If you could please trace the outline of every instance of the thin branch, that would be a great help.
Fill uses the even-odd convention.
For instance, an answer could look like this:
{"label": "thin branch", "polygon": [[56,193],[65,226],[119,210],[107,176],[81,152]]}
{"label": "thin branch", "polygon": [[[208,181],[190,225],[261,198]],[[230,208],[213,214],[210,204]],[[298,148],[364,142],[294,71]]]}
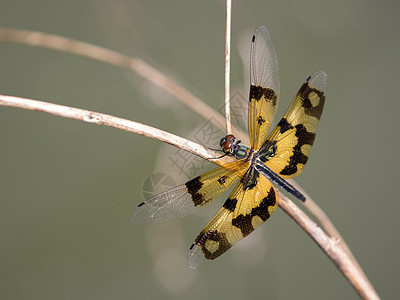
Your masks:
{"label": "thin branch", "polygon": [[289,179],[290,183],[297,189],[305,196],[307,200],[304,205],[307,209],[315,218],[322,227],[331,237],[336,239],[337,243],[341,244],[343,248],[348,254],[354,258],[354,262],[357,263],[350,250],[340,234],[335,227],[329,218],[324,212],[312,199],[304,189],[300,186],[293,180]]}
{"label": "thin branch", "polygon": [[222,154],[214,152],[210,149],[188,140],[165,131],[146,125],[136,122],[109,115],[82,109],[45,102],[23,98],[4,95],[0,95],[0,105],[25,109],[30,110],[43,112],[63,117],[74,119],[93,124],[107,126],[135,133],[167,143],[172,145],[208,160],[210,160],[215,163],[221,165],[233,160],[232,158],[224,157],[218,159]]}
{"label": "thin branch", "polygon": [[[304,205],[308,212],[310,212],[322,227],[329,235],[329,236],[335,240],[338,245],[342,247],[342,248],[347,254],[352,261],[354,265],[358,268],[360,273],[364,276],[365,280],[367,280],[367,278],[361,267],[343,238],[332,222],[322,209],[318,206],[316,202],[307,194],[302,187],[297,184],[293,179],[289,179],[290,183],[297,189],[305,196],[307,200]],[[372,284],[369,288],[373,289]]]}
{"label": "thin branch", "polygon": [[231,33],[231,4],[232,6],[231,0],[226,0],[226,24],[225,47],[225,112],[226,130],[227,134],[232,134],[231,116],[230,111],[230,67]]}
{"label": "thin branch", "polygon": [[337,267],[341,272],[349,281],[362,299],[380,299],[378,295],[371,284],[358,266],[354,264],[352,260],[343,248],[339,246],[335,238],[331,238],[314,222],[300,209],[291,201],[281,193],[279,191],[279,200],[280,198],[279,206],[312,238]]}
{"label": "thin branch", "polygon": [[[109,115],[91,111],[34,100],[10,96],[0,95],[0,105],[32,110],[38,111],[95,124],[108,126],[131,132],[136,133],[168,143],[206,159],[217,156],[218,154],[209,149],[180,137],[164,131],[139,123]],[[373,288],[361,271],[353,262],[347,253],[337,244],[335,239],[328,237],[325,232],[302,211],[289,199],[280,192],[280,200],[279,205],[295,222],[299,224],[327,255],[354,287],[354,288],[363,299],[380,299]],[[233,158],[225,157],[223,158],[209,161],[222,165]]]}

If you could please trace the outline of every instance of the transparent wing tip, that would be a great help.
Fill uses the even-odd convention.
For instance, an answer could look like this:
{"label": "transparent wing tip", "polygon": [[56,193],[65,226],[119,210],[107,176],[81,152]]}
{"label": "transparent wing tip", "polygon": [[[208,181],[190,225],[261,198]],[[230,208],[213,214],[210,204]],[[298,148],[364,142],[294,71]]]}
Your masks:
{"label": "transparent wing tip", "polygon": [[263,51],[265,51],[268,44],[271,44],[271,39],[270,34],[268,30],[265,26],[259,26],[255,31],[252,38],[252,42],[253,46],[251,47],[255,47],[254,45],[258,43],[263,49]]}
{"label": "transparent wing tip", "polygon": [[318,72],[314,72],[307,80],[311,87],[315,88],[322,91],[326,91],[327,87],[327,73],[323,71],[316,71]]}
{"label": "transparent wing tip", "polygon": [[252,38],[250,60],[250,84],[256,86],[260,86],[274,90],[277,95],[280,91],[279,76],[279,71],[277,55],[268,30],[265,26],[259,26],[255,31]]}
{"label": "transparent wing tip", "polygon": [[164,216],[160,216],[160,214],[157,208],[145,202],[140,203],[135,209],[133,209],[130,215],[130,220],[132,223],[139,224],[153,224],[165,222],[169,221],[168,217]]}
{"label": "transparent wing tip", "polygon": [[196,269],[207,261],[202,251],[202,248],[199,246],[195,244],[191,244],[193,245],[191,246],[187,256],[187,263],[188,267],[192,269]]}
{"label": "transparent wing tip", "polygon": [[149,223],[148,218],[149,220],[149,215],[148,215],[144,212],[147,212],[146,206],[149,206],[144,202],[140,203],[135,209],[133,209],[130,215],[130,221],[133,223],[140,224]]}
{"label": "transparent wing tip", "polygon": [[257,27],[257,28],[254,33],[253,38],[253,43],[255,38],[255,37],[261,35],[265,35],[265,34],[269,35],[269,31],[268,30],[266,27],[262,25],[262,26]]}

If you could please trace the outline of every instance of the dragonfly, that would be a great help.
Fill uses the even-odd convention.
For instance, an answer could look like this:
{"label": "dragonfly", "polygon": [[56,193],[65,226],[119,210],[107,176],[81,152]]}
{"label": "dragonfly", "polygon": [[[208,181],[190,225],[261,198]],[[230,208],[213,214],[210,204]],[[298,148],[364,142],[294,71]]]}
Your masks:
{"label": "dragonfly", "polygon": [[278,60],[270,35],[266,27],[261,26],[256,29],[251,41],[250,68],[250,88],[248,110],[248,125],[250,146],[243,145],[231,134],[226,135],[220,142],[221,150],[227,155],[233,156],[235,160],[215,168],[180,185],[152,197],[139,204],[131,213],[131,221],[135,223],[162,223],[194,213],[221,195],[237,182],[228,198],[198,235],[190,247],[187,257],[188,267],[195,269],[207,262],[220,256],[266,221],[278,207],[278,196],[274,184],[300,200],[305,201],[305,197],[286,181],[301,173],[308,160],[311,148],[315,139],[317,127],[324,107],[327,82],[327,74],[322,71],[317,71],[307,78],[300,88],[283,117],[268,135],[278,104],[280,87]]}

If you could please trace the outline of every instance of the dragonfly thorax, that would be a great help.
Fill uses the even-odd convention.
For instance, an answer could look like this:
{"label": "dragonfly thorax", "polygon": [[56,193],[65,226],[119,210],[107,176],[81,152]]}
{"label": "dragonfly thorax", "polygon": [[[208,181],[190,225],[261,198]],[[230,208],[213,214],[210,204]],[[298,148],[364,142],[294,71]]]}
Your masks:
{"label": "dragonfly thorax", "polygon": [[259,151],[259,159],[264,163],[274,157],[277,152],[277,142],[275,141],[272,142],[268,140],[266,140]]}

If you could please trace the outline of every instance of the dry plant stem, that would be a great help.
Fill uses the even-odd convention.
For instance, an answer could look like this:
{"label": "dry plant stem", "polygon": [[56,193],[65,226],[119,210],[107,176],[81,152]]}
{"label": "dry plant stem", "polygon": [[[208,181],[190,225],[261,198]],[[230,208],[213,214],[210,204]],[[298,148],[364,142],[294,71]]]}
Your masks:
{"label": "dry plant stem", "polygon": [[328,233],[330,237],[336,240],[337,245],[341,246],[346,253],[352,261],[354,265],[358,268],[360,272],[364,277],[367,281],[367,278],[361,267],[358,263],[356,259],[348,246],[341,235],[333,224],[329,218],[324,212],[316,203],[293,179],[289,179],[289,182],[305,196],[307,200],[304,204],[305,208],[311,213],[322,227]]}
{"label": "dry plant stem", "polygon": [[[10,96],[0,95],[0,105],[20,108],[48,113],[99,125],[103,125],[113,127],[127,131],[136,133],[165,142],[197,155],[206,159],[220,155],[200,145],[164,131],[146,125],[105,114],[39,101]],[[366,278],[345,251],[335,242],[336,240],[329,237],[303,212],[291,201],[287,197],[280,193],[280,207],[296,221],[313,239],[326,254],[335,264],[363,299],[380,299]],[[221,165],[233,159],[230,156],[225,158],[210,161]]]}
{"label": "dry plant stem", "polygon": [[305,196],[307,200],[304,204],[307,209],[316,219],[324,229],[331,237],[336,239],[338,244],[340,244],[343,248],[354,260],[354,262],[358,264],[346,243],[344,243],[342,237],[333,224],[329,218],[324,212],[312,199],[294,180],[289,180],[292,185],[297,189]]}
{"label": "dry plant stem", "polygon": [[231,34],[231,0],[226,0],[226,24],[225,47],[225,112],[226,130],[227,134],[232,134],[232,130],[230,110],[230,56]]}
{"label": "dry plant stem", "polygon": [[[136,122],[101,113],[65,106],[34,100],[17,97],[2,95],[0,95],[0,105],[20,108],[48,113],[59,116],[78,120],[94,124],[108,126],[135,133],[164,142],[168,143],[189,152],[208,160],[211,158],[221,157],[221,154],[215,152],[196,143],[175,135],[153,127]],[[224,157],[220,159],[212,159],[211,161],[220,165],[232,161],[232,158]]]}
{"label": "dry plant stem", "polygon": [[[108,49],[91,44],[66,38],[64,37],[39,32],[10,29],[4,29],[0,28],[0,41],[5,41],[52,49],[86,57],[107,63],[130,70],[168,92],[190,108],[195,110],[207,120],[209,120],[219,127],[225,123],[225,119],[218,113],[198,98],[182,87],[154,68],[138,58],[133,58]],[[239,132],[237,128],[232,129]]]}
{"label": "dry plant stem", "polygon": [[356,266],[343,248],[339,246],[334,238],[330,238],[326,233],[289,199],[279,192],[279,196],[280,200],[279,205],[299,226],[305,230],[325,253],[349,281],[362,299],[380,299],[378,295],[370,283],[366,278],[360,269]]}

